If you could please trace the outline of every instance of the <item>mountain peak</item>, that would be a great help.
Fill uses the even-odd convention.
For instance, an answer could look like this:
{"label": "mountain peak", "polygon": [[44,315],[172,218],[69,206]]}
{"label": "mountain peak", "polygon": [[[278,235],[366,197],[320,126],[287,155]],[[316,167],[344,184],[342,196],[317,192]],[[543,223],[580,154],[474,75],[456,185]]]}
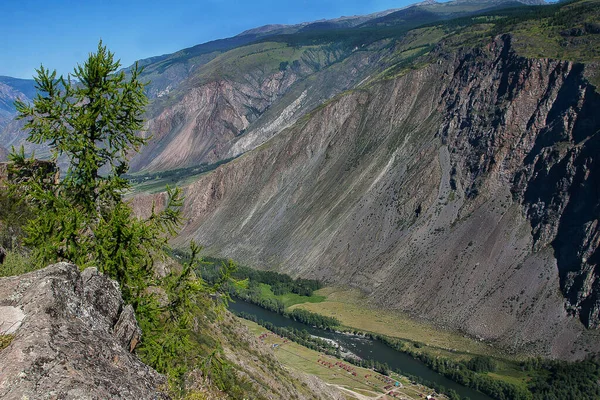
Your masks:
{"label": "mountain peak", "polygon": [[[491,2],[499,5],[509,3],[520,3],[524,5],[543,5],[547,4],[545,0],[492,0]],[[452,2],[464,4],[465,3],[479,3],[481,0],[453,0]],[[436,3],[435,0],[426,0],[426,2],[430,2],[434,4]]]}

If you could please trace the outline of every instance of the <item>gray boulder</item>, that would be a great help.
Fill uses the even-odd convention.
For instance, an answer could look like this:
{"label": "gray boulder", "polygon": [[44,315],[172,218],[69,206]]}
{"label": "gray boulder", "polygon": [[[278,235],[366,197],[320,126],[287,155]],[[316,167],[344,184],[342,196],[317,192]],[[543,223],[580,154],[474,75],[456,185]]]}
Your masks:
{"label": "gray boulder", "polygon": [[142,336],[132,308],[124,305],[118,285],[90,267],[81,274],[76,266],[66,263],[59,263],[41,270],[19,276],[0,279],[0,334],[13,334],[14,338],[9,346],[0,352],[0,399],[165,399],[169,397],[160,391],[166,387],[166,379],[151,368],[144,364],[132,352]]}

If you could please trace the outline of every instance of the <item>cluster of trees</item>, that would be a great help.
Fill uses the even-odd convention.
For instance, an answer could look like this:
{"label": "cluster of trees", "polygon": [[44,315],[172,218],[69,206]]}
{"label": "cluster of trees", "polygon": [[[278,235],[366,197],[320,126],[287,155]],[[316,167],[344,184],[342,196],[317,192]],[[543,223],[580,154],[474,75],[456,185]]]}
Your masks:
{"label": "cluster of trees", "polygon": [[[242,281],[247,279],[249,284],[248,290],[255,292],[260,291],[259,284],[265,284],[270,286],[272,293],[278,296],[290,293],[294,293],[303,296],[311,296],[313,292],[323,287],[321,282],[317,280],[296,278],[298,279],[293,279],[288,275],[271,271],[267,271],[259,270],[244,266],[238,266],[232,276],[233,279]],[[198,271],[205,280],[209,282],[219,278],[220,272],[224,265],[231,261],[213,257],[204,257],[201,265]],[[180,259],[186,259],[188,256],[185,252],[179,251],[173,251],[174,255]]]}
{"label": "cluster of trees", "polygon": [[280,295],[288,293],[295,293],[302,296],[311,296],[315,290],[321,289],[322,285],[319,280],[303,279],[293,279],[288,275],[271,271],[258,270],[243,266],[239,266],[235,273],[231,277],[241,280],[248,279],[250,282],[263,283],[271,286],[271,289],[275,295]]}
{"label": "cluster of trees", "polygon": [[338,347],[329,342],[312,336],[305,330],[300,330],[290,327],[279,327],[274,325],[270,322],[258,319],[256,315],[243,312],[239,312],[235,314],[242,318],[253,321],[280,336],[285,337],[307,348],[333,356],[340,357],[340,351]]}
{"label": "cluster of trees", "polygon": [[475,356],[469,360],[466,364],[467,368],[475,372],[482,373],[489,372],[493,372],[497,370],[497,365],[495,361],[491,357],[485,356]]}
{"label": "cluster of trees", "polygon": [[287,312],[285,315],[294,320],[300,322],[323,329],[331,329],[335,327],[340,325],[341,323],[337,318],[325,316],[302,309],[295,309],[290,312]]}
{"label": "cluster of trees", "polygon": [[129,174],[124,174],[123,178],[128,180],[132,184],[140,184],[150,180],[163,180],[171,183],[175,183],[185,178],[214,170],[218,167],[235,159],[235,157],[224,159],[212,164],[204,163],[195,166],[151,173],[131,175]]}
{"label": "cluster of trees", "polygon": [[[596,399],[600,398],[600,386],[597,384],[600,379],[600,360],[596,359],[590,359],[579,362],[571,363],[553,360],[547,360],[535,359],[523,363],[524,370],[532,371],[534,376],[529,384],[529,389],[533,394],[534,399],[556,400],[569,398],[584,399]],[[543,370],[543,374],[538,372]]]}
{"label": "cluster of trees", "polygon": [[370,369],[375,371],[383,375],[389,376],[392,370],[387,363],[382,363],[378,361],[370,359],[358,359],[355,357],[345,357],[344,361],[360,367]]}

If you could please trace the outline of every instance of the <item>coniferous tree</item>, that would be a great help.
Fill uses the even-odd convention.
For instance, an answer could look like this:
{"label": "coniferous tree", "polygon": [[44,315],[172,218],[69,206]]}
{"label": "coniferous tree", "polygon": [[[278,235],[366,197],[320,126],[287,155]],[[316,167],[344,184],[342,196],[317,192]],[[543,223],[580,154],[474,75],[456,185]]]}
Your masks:
{"label": "coniferous tree", "polygon": [[122,177],[128,168],[126,157],[128,153],[139,149],[147,140],[137,133],[143,128],[142,114],[147,101],[137,65],[126,75],[124,71],[118,72],[120,64],[100,41],[97,52],[90,54],[84,64],[76,67],[72,76],[65,78],[43,67],[37,70],[36,85],[38,93],[32,104],[17,102],[18,118],[26,120],[25,129],[29,130],[28,141],[38,144],[48,143],[55,160],[62,156],[68,158],[69,166],[63,179],[50,184],[33,179],[26,183],[25,193],[36,215],[27,226],[25,243],[33,249],[36,260],[42,266],[55,261],[70,261],[82,268],[95,266],[119,282],[126,300],[134,303],[138,294],[144,290],[152,276],[152,259],[162,252],[169,235],[174,234],[180,218],[178,209],[181,205],[180,190],[169,190],[169,203],[161,213],[153,211],[148,219],[142,220],[135,217],[129,204],[123,201],[123,195],[130,189],[129,182]]}
{"label": "coniferous tree", "polygon": [[[225,264],[210,286],[194,272],[200,268],[199,246],[192,242],[190,258],[179,273],[176,269],[163,278],[154,277],[153,263],[157,257],[164,256],[170,238],[175,234],[180,222],[181,191],[167,189],[168,199],[163,211],[153,209],[148,219],[137,218],[123,197],[130,189],[130,182],[123,177],[127,170],[126,156],[147,141],[139,132],[143,127],[142,115],[147,101],[137,65],[127,74],[118,71],[120,64],[100,41],[97,53],[92,53],[84,64],[77,67],[72,77],[63,78],[43,67],[37,70],[36,85],[38,93],[32,104],[17,102],[18,118],[26,120],[25,128],[29,130],[29,142],[49,145],[55,160],[62,156],[68,159],[69,167],[62,179],[48,181],[43,174],[34,175],[20,183],[20,190],[34,216],[26,225],[25,244],[30,247],[40,267],[52,262],[64,260],[77,264],[82,269],[92,265],[118,281],[125,301],[133,305],[144,335],[138,351],[142,359],[160,372],[168,375],[171,390],[179,394],[185,393],[185,375],[191,369],[200,367],[205,359],[204,348],[208,340],[219,358],[223,355],[217,341],[199,335],[200,326],[207,323],[205,314],[219,315],[229,297],[218,293],[236,266],[232,263]],[[223,383],[219,388],[233,393],[240,388],[234,379],[235,373],[226,362],[214,364],[211,376]],[[34,161],[13,150],[11,158],[16,171],[29,169]],[[215,294],[219,300],[215,301],[207,294]]]}

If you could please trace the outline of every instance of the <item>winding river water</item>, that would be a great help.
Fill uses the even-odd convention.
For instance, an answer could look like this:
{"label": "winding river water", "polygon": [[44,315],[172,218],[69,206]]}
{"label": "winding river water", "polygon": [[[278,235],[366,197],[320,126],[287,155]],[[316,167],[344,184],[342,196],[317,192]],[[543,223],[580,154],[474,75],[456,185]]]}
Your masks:
{"label": "winding river water", "polygon": [[333,340],[346,349],[364,359],[370,359],[388,364],[394,370],[399,369],[405,373],[421,377],[426,380],[456,391],[463,398],[467,397],[473,400],[492,400],[489,396],[461,385],[441,375],[430,369],[422,362],[389,347],[378,341],[360,336],[343,334],[324,330],[295,321],[247,302],[238,300],[229,304],[229,309],[238,312],[244,312],[255,316],[259,319],[271,322],[274,326],[285,327],[292,327],[300,330],[304,329],[313,335]]}

